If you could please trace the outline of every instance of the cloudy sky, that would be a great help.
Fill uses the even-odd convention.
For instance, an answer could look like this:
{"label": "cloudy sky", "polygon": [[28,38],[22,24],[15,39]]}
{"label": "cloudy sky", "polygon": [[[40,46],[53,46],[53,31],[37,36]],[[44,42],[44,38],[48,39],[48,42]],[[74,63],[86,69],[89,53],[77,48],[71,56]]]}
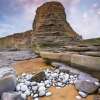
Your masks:
{"label": "cloudy sky", "polygon": [[[0,0],[0,37],[6,36],[14,33],[21,32],[31,29],[32,29],[32,21],[33,21],[36,9],[36,8],[45,2],[49,1],[53,1],[51,0]],[[91,38],[100,37],[100,0],[56,0],[62,2],[63,6],[64,5],[67,16],[67,19],[75,31],[81,35],[82,35],[84,39]]]}

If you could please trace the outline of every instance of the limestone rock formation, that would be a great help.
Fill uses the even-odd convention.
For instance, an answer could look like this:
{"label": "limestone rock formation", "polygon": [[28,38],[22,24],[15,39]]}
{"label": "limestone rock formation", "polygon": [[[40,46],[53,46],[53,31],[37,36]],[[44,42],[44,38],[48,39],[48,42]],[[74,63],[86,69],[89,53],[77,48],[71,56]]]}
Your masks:
{"label": "limestone rock formation", "polygon": [[34,31],[33,41],[34,41],[38,44],[40,45],[38,46],[49,46],[49,45],[51,46],[64,45],[75,40],[80,40],[80,36],[71,28],[70,24],[66,21],[66,17],[65,10],[63,6],[60,2],[54,1],[52,2],[47,2],[43,4],[43,5],[38,8],[37,9],[35,18],[33,24],[33,33]]}

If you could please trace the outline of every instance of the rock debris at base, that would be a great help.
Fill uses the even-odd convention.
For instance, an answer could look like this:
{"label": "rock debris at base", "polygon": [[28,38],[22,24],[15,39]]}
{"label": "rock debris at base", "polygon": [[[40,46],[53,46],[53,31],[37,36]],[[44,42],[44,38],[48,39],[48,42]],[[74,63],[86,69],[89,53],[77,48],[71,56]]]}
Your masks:
{"label": "rock debris at base", "polygon": [[[81,83],[78,83],[80,75],[75,73],[69,73],[71,72],[67,73],[63,72],[58,69],[47,69],[43,71],[45,74],[46,80],[41,80],[41,82],[37,81],[39,80],[35,81],[37,80],[34,81],[32,77],[34,77],[34,75],[28,73],[24,73],[21,75],[17,77],[17,82],[16,91],[21,94],[22,98],[26,100],[27,97],[29,96],[33,97],[34,100],[38,100],[40,98],[38,97],[49,96],[53,95],[48,89],[53,86],[54,87],[58,88],[62,88],[70,84],[72,84],[76,86],[77,85],[83,87],[79,84]],[[78,87],[75,88],[78,89],[79,93],[80,96],[76,96],[76,98],[84,98],[88,96],[87,90],[90,88],[87,88],[87,86],[84,85],[83,88],[84,88],[86,87],[86,89],[87,89],[85,92],[85,88],[84,90],[84,91],[81,90],[82,88]],[[92,86],[91,84],[91,88],[93,88],[94,88],[95,91],[99,88],[99,85],[95,85],[95,82],[99,84],[100,84],[99,82],[100,81],[95,79],[93,82],[93,79],[90,83],[94,85]],[[89,90],[91,91],[88,92],[94,93],[94,91]],[[93,87],[97,87],[95,88]]]}

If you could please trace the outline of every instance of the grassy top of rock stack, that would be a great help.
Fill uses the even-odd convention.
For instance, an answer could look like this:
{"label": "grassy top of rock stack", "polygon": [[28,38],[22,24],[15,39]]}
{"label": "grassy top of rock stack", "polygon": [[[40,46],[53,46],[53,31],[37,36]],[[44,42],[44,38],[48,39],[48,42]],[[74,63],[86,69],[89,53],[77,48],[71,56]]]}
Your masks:
{"label": "grassy top of rock stack", "polygon": [[86,44],[91,45],[98,45],[96,46],[100,45],[100,38],[96,38],[92,39],[88,39],[80,41],[80,44],[83,44],[88,45]]}
{"label": "grassy top of rock stack", "polygon": [[54,1],[52,2],[47,2],[43,4],[43,5],[38,8],[37,9],[35,18],[33,24],[33,33],[34,31],[33,38],[33,43],[35,43],[34,45],[38,46],[40,50],[41,49],[45,49],[49,48],[50,49],[57,48],[57,49],[62,47],[62,46],[66,45],[70,43],[76,43],[74,42],[80,40],[80,36],[71,28],[70,24],[66,21],[66,17],[65,10],[62,4],[58,2]]}

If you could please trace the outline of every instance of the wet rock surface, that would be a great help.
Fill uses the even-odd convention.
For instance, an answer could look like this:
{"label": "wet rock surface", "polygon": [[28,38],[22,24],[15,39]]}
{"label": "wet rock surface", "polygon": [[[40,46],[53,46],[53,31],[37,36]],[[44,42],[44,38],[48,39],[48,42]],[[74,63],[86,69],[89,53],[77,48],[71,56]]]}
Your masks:
{"label": "wet rock surface", "polygon": [[4,92],[1,97],[1,100],[24,100],[18,92]]}
{"label": "wet rock surface", "polygon": [[0,67],[0,95],[4,92],[14,91],[16,86],[16,73],[14,69],[10,66],[2,66],[4,67]]}
{"label": "wet rock surface", "polygon": [[[9,52],[8,50],[8,52],[6,51],[4,52],[0,52],[0,55],[4,57],[10,62],[18,61],[31,59],[36,57],[38,56],[31,51],[13,51]],[[2,57],[1,58],[2,60]]]}

